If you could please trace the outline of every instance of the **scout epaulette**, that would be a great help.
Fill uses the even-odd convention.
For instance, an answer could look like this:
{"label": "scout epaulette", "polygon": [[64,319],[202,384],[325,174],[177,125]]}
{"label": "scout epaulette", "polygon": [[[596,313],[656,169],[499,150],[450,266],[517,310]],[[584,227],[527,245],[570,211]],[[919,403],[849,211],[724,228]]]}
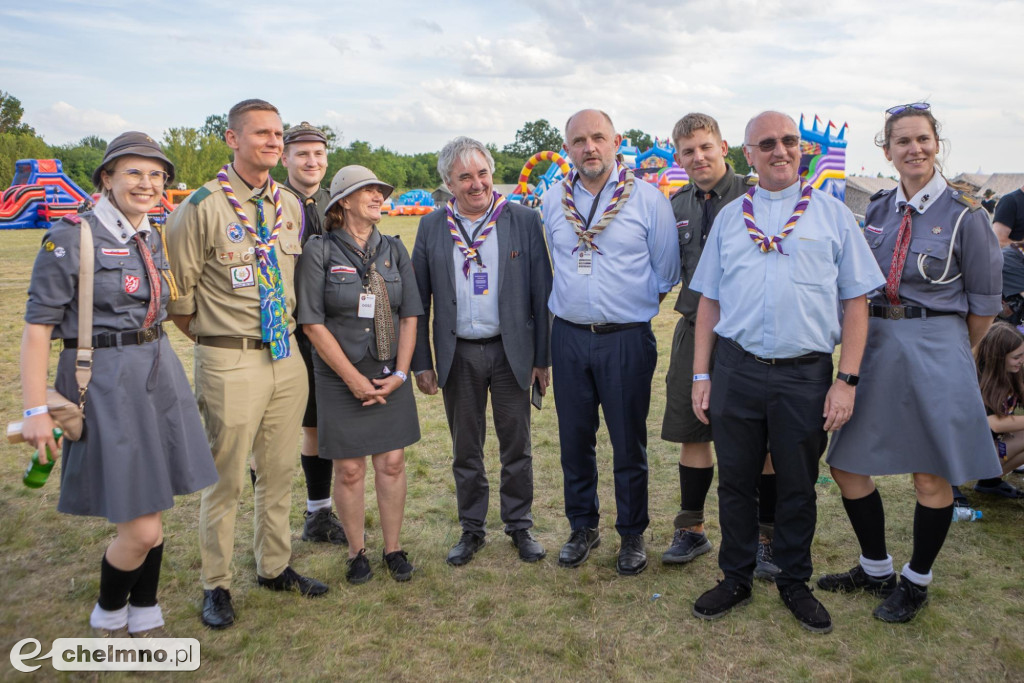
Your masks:
{"label": "scout epaulette", "polygon": [[62,217],[62,220],[74,225],[81,225],[81,219],[79,215],[75,214],[67,214]]}
{"label": "scout epaulette", "polygon": [[189,196],[187,203],[198,206],[205,198],[211,194],[210,190],[204,186],[199,188]]}
{"label": "scout epaulette", "polygon": [[965,206],[972,212],[982,208],[982,206],[978,199],[971,195],[955,189],[952,193],[953,199]]}
{"label": "scout epaulette", "polygon": [[893,191],[890,189],[881,189],[872,195],[869,199],[869,201],[874,201],[890,194]]}

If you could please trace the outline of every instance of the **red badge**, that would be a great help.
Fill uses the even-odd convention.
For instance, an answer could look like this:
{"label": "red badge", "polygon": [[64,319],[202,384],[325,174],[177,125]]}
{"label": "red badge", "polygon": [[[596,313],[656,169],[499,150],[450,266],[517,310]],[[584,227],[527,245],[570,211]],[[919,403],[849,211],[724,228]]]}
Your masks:
{"label": "red badge", "polygon": [[126,293],[132,294],[139,290],[140,282],[140,277],[126,274],[124,284]]}

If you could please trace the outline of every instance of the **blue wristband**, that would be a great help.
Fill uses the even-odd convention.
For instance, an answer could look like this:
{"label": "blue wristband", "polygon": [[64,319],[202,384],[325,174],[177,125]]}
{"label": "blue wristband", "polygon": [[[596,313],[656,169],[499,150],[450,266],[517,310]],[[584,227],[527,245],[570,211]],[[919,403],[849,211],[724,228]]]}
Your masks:
{"label": "blue wristband", "polygon": [[702,381],[710,381],[710,374],[705,373],[693,374],[693,382]]}
{"label": "blue wristband", "polygon": [[48,405],[42,405],[32,408],[28,409],[24,411],[24,417],[27,418],[34,416],[48,413]]}
{"label": "blue wristband", "polygon": [[401,379],[404,384],[407,381],[408,377],[406,373],[402,371],[398,370],[396,370],[393,374],[397,377]]}

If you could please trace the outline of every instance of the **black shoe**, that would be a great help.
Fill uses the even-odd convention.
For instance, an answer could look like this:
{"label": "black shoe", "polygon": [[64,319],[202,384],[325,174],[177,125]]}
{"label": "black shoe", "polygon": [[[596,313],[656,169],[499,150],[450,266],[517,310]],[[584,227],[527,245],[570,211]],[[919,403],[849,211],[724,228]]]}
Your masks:
{"label": "black shoe", "polygon": [[896,588],[888,598],[873,611],[873,616],[888,623],[904,623],[910,621],[928,603],[927,587],[919,586],[905,578],[901,577]]}
{"label": "black shoe", "polygon": [[362,548],[355,557],[350,558],[346,560],[347,569],[346,572],[346,579],[350,584],[359,585],[367,582],[374,576],[368,560],[365,555],[365,548]]}
{"label": "black shoe", "polygon": [[235,617],[229,590],[218,587],[211,590],[204,590],[204,595],[201,616],[201,620],[204,625],[212,629],[223,629],[229,627],[233,624]]}
{"label": "black shoe", "polygon": [[803,628],[814,633],[828,633],[832,631],[833,627],[831,618],[827,610],[813,595],[812,590],[803,582],[787,585],[779,589],[780,595],[784,603]]}
{"label": "black shoe", "polygon": [[408,560],[407,553],[403,550],[398,550],[391,553],[384,553],[383,559],[391,576],[395,581],[404,582],[410,580],[415,568]]}
{"label": "black shoe", "polygon": [[753,577],[763,580],[774,582],[777,576],[781,573],[781,569],[773,562],[773,553],[772,540],[766,536],[762,535],[759,540],[758,548],[756,552],[756,564]]}
{"label": "black shoe", "polygon": [[661,555],[662,564],[685,564],[699,556],[708,552],[712,549],[712,545],[704,532],[696,532],[685,529],[676,529],[670,547]]}
{"label": "black shoe", "polygon": [[859,564],[847,572],[823,575],[817,581],[817,586],[826,591],[844,593],[850,593],[860,590],[885,598],[889,596],[896,589],[897,579],[895,572],[884,578],[878,578],[868,575]]}
{"label": "black shoe", "polygon": [[300,575],[289,566],[277,577],[270,579],[258,576],[258,585],[277,591],[296,591],[307,597],[317,597],[328,592],[328,587],[318,580]]}
{"label": "black shoe", "polygon": [[1006,481],[1000,480],[998,484],[994,485],[986,485],[979,482],[973,487],[974,491],[982,494],[999,496],[1011,499],[1017,499],[1024,498],[1024,490],[1018,488]]}
{"label": "black shoe", "polygon": [[542,559],[546,556],[546,551],[543,547],[533,536],[529,529],[520,529],[511,532],[510,534],[512,545],[518,549],[519,558],[525,562],[536,562]]}
{"label": "black shoe", "polygon": [[628,576],[637,575],[643,572],[647,566],[647,558],[642,534],[625,534],[621,536],[620,549],[617,560],[616,567],[618,574]]}
{"label": "black shoe", "polygon": [[304,515],[305,519],[303,531],[301,538],[304,541],[348,545],[348,540],[343,527],[335,514],[328,507],[313,513],[306,511]]}
{"label": "black shoe", "polygon": [[558,562],[560,566],[568,568],[579,566],[587,560],[592,549],[598,547],[600,543],[600,536],[597,528],[583,528],[573,530],[569,538],[560,551]]}
{"label": "black shoe", "polygon": [[959,487],[954,485],[955,486],[951,486],[953,497],[953,503],[954,507],[969,507],[969,502],[965,494],[960,491]]}
{"label": "black shoe", "polygon": [[695,601],[692,611],[693,616],[707,620],[714,620],[722,617],[735,607],[746,605],[751,601],[751,588],[737,583],[731,579],[725,579],[718,582],[715,588],[708,590]]}
{"label": "black shoe", "polygon": [[453,566],[462,566],[470,562],[473,557],[486,543],[485,536],[481,533],[464,531],[461,536],[457,544],[451,548],[446,559],[447,563]]}

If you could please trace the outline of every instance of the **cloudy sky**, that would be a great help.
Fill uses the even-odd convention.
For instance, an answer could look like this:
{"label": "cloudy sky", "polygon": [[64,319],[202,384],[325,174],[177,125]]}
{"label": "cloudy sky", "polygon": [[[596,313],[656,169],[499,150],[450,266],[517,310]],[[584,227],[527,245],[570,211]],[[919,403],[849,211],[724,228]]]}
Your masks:
{"label": "cloudy sky", "polygon": [[605,108],[620,130],[636,128],[664,137],[683,113],[701,110],[718,118],[729,143],[740,144],[746,120],[766,108],[849,124],[847,170],[851,173],[893,172],[873,142],[888,106],[925,99],[931,102],[950,143],[945,163],[947,173],[1024,171],[1024,0],[899,2],[892,0],[789,2],[781,0],[507,0],[503,2],[362,2],[309,0],[288,3],[248,2],[135,2],[53,0],[0,6],[0,88],[22,100],[26,120],[51,144],[97,135],[108,139],[127,129],[140,129],[159,137],[168,127],[201,126],[208,114],[225,113],[234,102],[256,96],[277,104],[286,122],[308,121],[336,126],[345,143],[361,139],[405,153],[437,150],[447,139],[462,133],[504,146],[524,122],[544,118],[561,128],[569,114],[583,107]]}

